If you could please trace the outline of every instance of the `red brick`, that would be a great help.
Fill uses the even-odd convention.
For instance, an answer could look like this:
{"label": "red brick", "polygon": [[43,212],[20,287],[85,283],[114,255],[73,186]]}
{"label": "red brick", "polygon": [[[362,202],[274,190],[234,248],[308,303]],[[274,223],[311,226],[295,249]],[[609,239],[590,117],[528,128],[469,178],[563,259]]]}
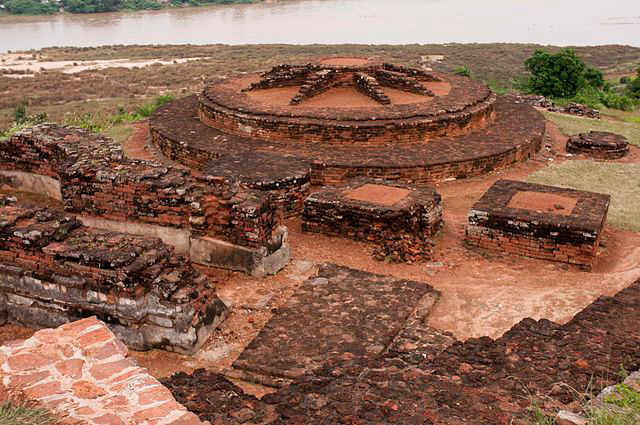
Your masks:
{"label": "red brick", "polygon": [[92,419],[92,422],[97,425],[128,425],[117,416],[111,413],[108,413],[104,415],[97,418]]}
{"label": "red brick", "polygon": [[108,378],[123,371],[128,368],[136,365],[130,360],[126,359],[122,359],[113,362],[105,363],[93,366],[90,370],[91,375],[97,380],[103,380]]}
{"label": "red brick", "polygon": [[51,381],[49,382],[40,384],[27,388],[23,390],[26,395],[31,398],[37,399],[60,393],[61,391],[61,386],[59,381]]}
{"label": "red brick", "polygon": [[9,376],[9,381],[10,385],[20,388],[30,386],[44,380],[50,376],[50,372],[45,370],[46,371],[42,371],[30,374],[22,375],[15,375]]}
{"label": "red brick", "polygon": [[71,337],[76,336],[88,328],[92,326],[96,325],[100,323],[96,317],[96,316],[84,319],[63,325],[61,329],[67,337]]}
{"label": "red brick", "polygon": [[133,420],[135,424],[138,424],[145,421],[150,419],[164,417],[176,410],[181,410],[181,406],[177,402],[173,401],[169,401],[161,405],[137,411],[133,416]]}
{"label": "red brick", "polygon": [[105,390],[93,383],[88,381],[78,381],[73,384],[71,388],[75,396],[79,398],[86,399],[94,399],[102,396],[106,394]]}
{"label": "red brick", "polygon": [[66,360],[56,363],[55,368],[64,376],[69,377],[74,379],[78,379],[82,377],[82,370],[85,363],[83,359],[69,359],[71,360]]}
{"label": "red brick", "polygon": [[173,397],[170,391],[166,388],[160,385],[157,386],[138,393],[138,405],[142,406],[154,403],[159,401],[166,400],[172,400]]}
{"label": "red brick", "polygon": [[46,357],[39,353],[35,352],[28,352],[26,353],[18,354],[10,357],[7,362],[9,366],[13,372],[26,371],[41,368],[48,365],[52,363],[56,359],[51,359]]}
{"label": "red brick", "polygon": [[202,423],[196,415],[192,413],[188,412],[187,413],[176,420],[171,422],[166,425],[198,425],[202,424]]}

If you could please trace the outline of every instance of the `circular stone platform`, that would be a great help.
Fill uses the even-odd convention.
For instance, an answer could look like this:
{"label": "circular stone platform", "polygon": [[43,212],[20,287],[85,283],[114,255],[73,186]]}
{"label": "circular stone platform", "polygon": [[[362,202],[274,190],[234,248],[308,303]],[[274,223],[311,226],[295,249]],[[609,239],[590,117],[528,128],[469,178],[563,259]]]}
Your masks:
{"label": "circular stone platform", "polygon": [[621,158],[629,154],[629,141],[623,136],[615,133],[596,131],[592,131],[588,133],[583,133],[573,136],[568,140],[566,148],[568,152],[575,154],[582,154],[601,159],[616,159]]}
{"label": "circular stone platform", "polygon": [[318,63],[303,65],[280,65],[265,73],[222,81],[208,86],[202,93],[198,107],[198,114],[201,120],[212,127],[239,135],[245,135],[272,140],[287,140],[300,143],[314,142],[332,144],[389,144],[431,140],[439,137],[460,135],[470,130],[481,128],[493,121],[495,96],[484,83],[469,78],[372,62],[364,65],[328,65],[325,60]]}
{"label": "circular stone platform", "polygon": [[[235,167],[233,163],[260,153],[262,159],[256,162],[256,168],[270,163],[278,165],[281,157],[294,157],[311,166],[311,184],[341,184],[355,177],[363,176],[423,185],[452,178],[465,178],[504,168],[527,159],[540,149],[545,129],[545,118],[531,106],[517,103],[512,97],[495,97],[485,84],[468,78],[424,71],[353,58],[353,65],[345,58],[329,58],[310,65],[281,65],[264,74],[228,80],[210,86],[201,94],[179,99],[159,108],[150,119],[152,141],[164,155],[182,164],[199,170],[209,161],[234,155],[225,172],[227,177],[236,174],[240,177],[247,169]],[[364,102],[373,102],[374,107],[349,106],[354,95]],[[269,177],[256,175],[259,180],[264,178],[263,186],[267,188]]]}

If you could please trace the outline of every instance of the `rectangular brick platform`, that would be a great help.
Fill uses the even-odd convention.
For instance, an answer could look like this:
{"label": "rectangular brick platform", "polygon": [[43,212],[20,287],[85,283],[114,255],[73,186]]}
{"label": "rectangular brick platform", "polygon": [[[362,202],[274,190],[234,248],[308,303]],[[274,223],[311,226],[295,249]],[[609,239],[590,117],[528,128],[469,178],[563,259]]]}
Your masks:
{"label": "rectangular brick platform", "polygon": [[65,424],[107,425],[208,425],[176,401],[169,390],[130,359],[126,358],[127,350],[115,337],[103,323],[94,317],[63,325],[56,329],[45,329],[37,332],[28,340],[14,341],[0,347],[0,385],[7,387],[11,391],[20,391],[27,399],[35,401],[44,408],[65,418]]}
{"label": "rectangular brick platform", "polygon": [[466,233],[466,242],[469,246],[554,261],[575,264],[587,270],[592,268],[596,255],[610,203],[610,195],[508,180],[498,180],[469,211]]}
{"label": "rectangular brick platform", "polygon": [[258,374],[291,379],[319,366],[326,360],[344,355],[378,355],[386,349],[410,320],[411,315],[421,306],[433,304],[439,293],[430,286],[423,283],[368,273],[331,264],[324,264],[317,276],[306,281],[267,324],[233,364],[234,368]]}
{"label": "rectangular brick platform", "polygon": [[305,202],[302,225],[303,231],[346,237],[357,240],[383,242],[391,235],[409,234],[424,238],[431,236],[440,228],[442,220],[441,196],[433,189],[414,186],[396,182],[359,178],[351,181],[345,186],[326,188],[309,196]]}
{"label": "rectangular brick platform", "polygon": [[130,235],[83,226],[75,216],[58,211],[21,203],[16,203],[15,199],[0,195],[0,323],[6,321],[36,328],[56,326],[85,317],[95,315],[106,321],[111,329],[130,347],[137,349],[161,348],[182,353],[194,353],[226,316],[229,310],[217,296],[215,287],[209,279],[194,269],[185,256],[175,254],[172,246],[163,243],[160,239]]}

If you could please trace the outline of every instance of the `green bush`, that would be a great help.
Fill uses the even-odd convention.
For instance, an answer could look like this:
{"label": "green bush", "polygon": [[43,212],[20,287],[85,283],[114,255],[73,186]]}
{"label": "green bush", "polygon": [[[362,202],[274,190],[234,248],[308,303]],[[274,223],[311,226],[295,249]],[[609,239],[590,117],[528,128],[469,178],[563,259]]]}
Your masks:
{"label": "green bush", "polygon": [[155,110],[159,107],[173,100],[175,97],[169,94],[160,95],[155,98],[152,102],[145,104],[137,108],[136,113],[140,118],[147,118],[152,115]]}
{"label": "green bush", "polygon": [[629,85],[630,96],[631,96],[635,98],[640,99],[640,76],[637,76]]}
{"label": "green bush", "polygon": [[605,86],[605,82],[603,74],[601,71],[595,68],[588,67],[584,73],[584,77],[588,85],[592,87],[600,89]]}
{"label": "green bush", "polygon": [[110,12],[118,10],[120,5],[120,0],[67,0],[65,3],[65,10],[72,13],[95,13]]}
{"label": "green bush", "polygon": [[58,11],[58,6],[52,3],[42,3],[37,0],[8,0],[5,4],[6,9],[10,14],[27,15],[31,15],[52,14]]}
{"label": "green bush", "polygon": [[526,60],[525,67],[531,74],[529,81],[530,92],[549,97],[569,98],[576,95],[580,89],[586,85],[585,73],[587,69],[586,65],[582,61],[573,50],[567,49],[554,54],[541,50],[537,50],[532,57]]}
{"label": "green bush", "polygon": [[458,75],[467,77],[471,77],[471,71],[468,67],[463,65],[456,68],[455,67],[454,73]]}
{"label": "green bush", "polygon": [[159,3],[158,1],[152,0],[124,0],[120,3],[119,10],[158,10],[164,8],[163,4]]}

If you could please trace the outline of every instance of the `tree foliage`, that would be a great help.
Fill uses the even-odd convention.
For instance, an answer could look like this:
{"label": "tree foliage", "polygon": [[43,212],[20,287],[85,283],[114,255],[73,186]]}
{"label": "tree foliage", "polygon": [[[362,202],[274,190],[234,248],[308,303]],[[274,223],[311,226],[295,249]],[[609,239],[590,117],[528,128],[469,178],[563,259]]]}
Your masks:
{"label": "tree foliage", "polygon": [[67,0],[65,3],[65,8],[68,12],[75,13],[93,13],[112,12],[118,10],[120,1],[118,0]]}
{"label": "tree foliage", "polygon": [[52,3],[42,3],[37,0],[8,0],[5,5],[7,11],[12,14],[23,15],[31,15],[52,14],[58,12],[58,6]]}
{"label": "tree foliage", "polygon": [[529,82],[530,90],[534,93],[550,97],[569,98],[575,96],[580,89],[586,84],[586,80],[585,75],[587,68],[586,66],[573,50],[567,49],[554,54],[548,52],[543,50],[538,50],[525,62],[525,66],[531,74]]}

